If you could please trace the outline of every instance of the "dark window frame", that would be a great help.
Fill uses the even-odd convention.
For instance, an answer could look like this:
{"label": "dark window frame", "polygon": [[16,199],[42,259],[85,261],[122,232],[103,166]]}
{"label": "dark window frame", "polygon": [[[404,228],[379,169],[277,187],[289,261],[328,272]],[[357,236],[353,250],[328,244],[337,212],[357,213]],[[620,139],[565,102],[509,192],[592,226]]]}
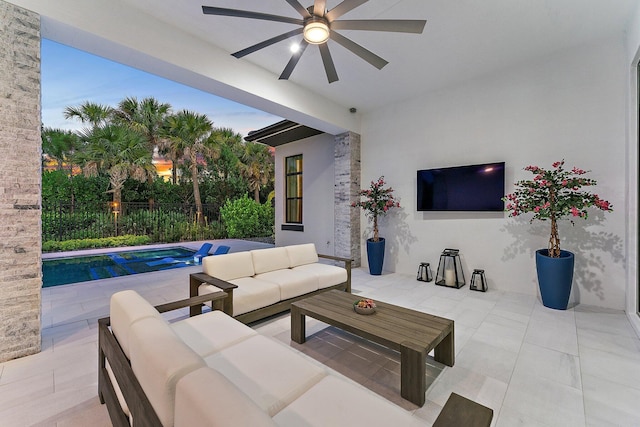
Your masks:
{"label": "dark window frame", "polygon": [[[303,218],[303,154],[297,154],[295,155],[285,157],[285,196],[284,200],[285,206],[285,224],[303,224]],[[295,191],[296,196],[290,196],[292,193],[290,186],[290,180],[292,177],[296,177],[295,182],[296,186]],[[294,171],[290,172],[289,167],[289,161],[298,162],[299,158],[299,166]],[[297,201],[295,213],[300,218],[296,218],[290,214],[294,212],[289,207],[291,202]]]}

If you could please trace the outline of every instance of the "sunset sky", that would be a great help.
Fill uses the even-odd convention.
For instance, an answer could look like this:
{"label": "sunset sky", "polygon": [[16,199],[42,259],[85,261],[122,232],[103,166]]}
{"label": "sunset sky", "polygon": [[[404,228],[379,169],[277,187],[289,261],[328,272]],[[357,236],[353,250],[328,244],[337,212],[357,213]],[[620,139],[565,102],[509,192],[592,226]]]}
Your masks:
{"label": "sunset sky", "polygon": [[166,102],[172,105],[174,111],[189,109],[208,116],[214,123],[215,127],[231,128],[245,137],[249,132],[278,122],[281,118],[175,82],[48,40],[42,39],[42,121],[44,126],[65,129],[79,129],[83,126],[77,121],[65,119],[62,112],[68,106],[76,106],[87,101],[116,106],[119,101],[128,96],[134,96],[141,99],[150,95],[162,102]]}

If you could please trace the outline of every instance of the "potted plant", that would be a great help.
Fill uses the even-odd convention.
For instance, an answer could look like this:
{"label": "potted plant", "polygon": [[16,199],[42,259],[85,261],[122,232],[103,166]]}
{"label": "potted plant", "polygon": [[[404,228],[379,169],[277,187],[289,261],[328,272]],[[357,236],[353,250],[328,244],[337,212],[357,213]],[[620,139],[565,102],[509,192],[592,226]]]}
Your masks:
{"label": "potted plant", "polygon": [[370,274],[377,275],[381,275],[384,258],[385,242],[384,238],[379,237],[378,222],[378,217],[386,215],[392,207],[400,207],[399,203],[394,199],[392,187],[384,188],[385,183],[383,175],[377,180],[371,181],[369,189],[364,189],[359,192],[360,201],[354,202],[350,205],[353,207],[359,207],[363,209],[368,219],[373,221],[373,237],[367,240],[367,255]]}
{"label": "potted plant", "polygon": [[546,307],[566,310],[571,290],[574,262],[574,254],[568,251],[561,250],[557,224],[558,220],[566,218],[574,225],[574,219],[581,218],[586,220],[589,207],[594,207],[606,212],[613,211],[611,204],[597,195],[583,190],[583,187],[592,187],[598,183],[594,180],[583,176],[589,172],[575,167],[570,170],[564,169],[564,160],[552,163],[552,169],[544,169],[537,166],[528,166],[523,169],[536,175],[532,180],[522,180],[515,183],[516,190],[502,199],[507,203],[505,208],[511,218],[527,213],[533,213],[531,220],[549,220],[551,227],[548,248],[536,250],[536,267],[542,302]]}

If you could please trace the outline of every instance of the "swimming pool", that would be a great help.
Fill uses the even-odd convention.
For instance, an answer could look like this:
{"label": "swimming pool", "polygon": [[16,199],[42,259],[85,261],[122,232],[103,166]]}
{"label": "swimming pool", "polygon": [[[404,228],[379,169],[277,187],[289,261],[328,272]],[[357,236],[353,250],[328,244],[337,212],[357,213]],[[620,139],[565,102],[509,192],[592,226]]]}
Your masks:
{"label": "swimming pool", "polygon": [[157,271],[193,265],[193,256],[197,251],[181,247],[171,247],[169,248],[136,250],[121,252],[115,252],[97,255],[47,259],[43,260],[43,288],[60,285],[122,276]]}

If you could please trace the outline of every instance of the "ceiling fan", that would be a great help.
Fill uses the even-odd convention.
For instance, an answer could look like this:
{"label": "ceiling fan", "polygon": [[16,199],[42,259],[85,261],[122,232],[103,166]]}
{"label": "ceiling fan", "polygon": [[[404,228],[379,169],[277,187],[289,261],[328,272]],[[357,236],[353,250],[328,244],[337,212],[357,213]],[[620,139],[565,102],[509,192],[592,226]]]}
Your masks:
{"label": "ceiling fan", "polygon": [[367,2],[369,0],[345,0],[330,10],[326,10],[326,0],[314,0],[314,4],[306,9],[298,0],[284,0],[290,5],[301,15],[302,19],[250,11],[206,6],[202,6],[203,14],[238,17],[280,22],[299,25],[300,27],[251,46],[232,54],[235,58],[240,58],[276,43],[301,34],[303,38],[297,51],[292,56],[279,78],[285,80],[289,78],[308,44],[316,44],[319,48],[327,78],[329,83],[337,81],[338,77],[327,43],[329,39],[333,40],[378,69],[382,69],[388,62],[367,49],[340,34],[335,30],[356,30],[412,33],[421,34],[427,20],[336,20],[341,16]]}

